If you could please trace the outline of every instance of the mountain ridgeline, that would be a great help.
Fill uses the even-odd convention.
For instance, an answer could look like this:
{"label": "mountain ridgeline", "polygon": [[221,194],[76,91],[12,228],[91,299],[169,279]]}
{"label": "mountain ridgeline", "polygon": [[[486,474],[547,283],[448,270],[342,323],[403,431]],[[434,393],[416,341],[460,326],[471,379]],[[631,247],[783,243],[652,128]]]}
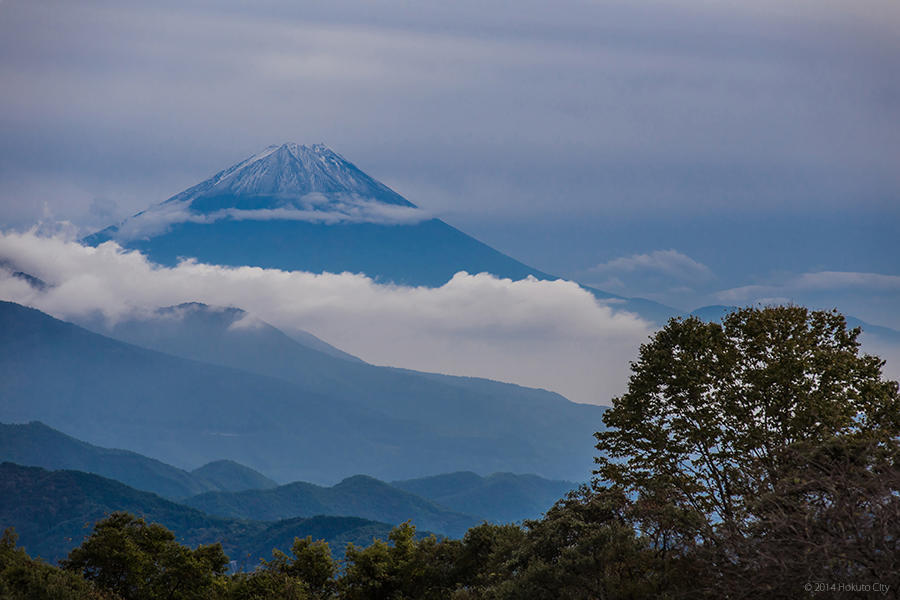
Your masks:
{"label": "mountain ridgeline", "polygon": [[[391,527],[410,520],[421,530],[457,538],[482,521],[503,523],[538,517],[576,484],[528,475],[498,474],[483,478],[473,473],[455,473],[416,480],[387,483],[365,475],[352,476],[329,488],[300,481],[280,486],[255,471],[231,461],[215,461],[190,473],[132,452],[102,448],[74,439],[39,422],[22,425],[0,425],[0,495],[0,527],[14,527],[30,552],[52,559],[62,557],[86,534],[85,525],[115,511],[127,511],[162,524],[176,532],[182,542],[192,545],[222,540],[229,553],[252,567],[256,559],[266,557],[272,548],[290,549],[294,536],[314,535],[331,541],[333,550],[339,553],[347,541],[368,544],[373,537],[384,537]],[[193,483],[198,488],[218,486],[216,490],[172,501]],[[154,492],[178,490],[167,499]]]}
{"label": "mountain ridgeline", "polygon": [[427,499],[365,475],[357,475],[346,479],[330,488],[303,482],[297,482],[266,490],[248,490],[236,493],[208,492],[185,500],[184,504],[212,515],[241,519],[255,519],[271,521],[300,516],[330,515],[334,516],[349,515],[396,524],[409,520],[421,528],[454,537],[461,537],[467,529],[478,524],[479,517],[455,512]]}
{"label": "mountain ridgeline", "polygon": [[224,489],[210,481],[157,460],[146,457],[132,451],[103,448],[75,439],[40,422],[35,421],[27,424],[0,424],[0,461],[4,461],[54,470],[64,469],[88,472],[119,481],[137,489],[149,491],[171,499],[183,498],[209,491],[220,491]]}
{"label": "mountain ridgeline", "polygon": [[136,490],[119,482],[96,475],[77,471],[52,471],[5,462],[0,465],[0,522],[5,527],[14,527],[20,542],[31,555],[54,561],[62,558],[88,534],[93,523],[116,511],[127,511],[163,525],[173,531],[180,542],[191,546],[221,542],[226,552],[237,560],[235,567],[253,569],[261,558],[270,558],[273,547],[289,550],[294,537],[313,536],[317,539],[326,539],[339,554],[348,542],[364,545],[371,543],[373,537],[385,537],[391,528],[391,524],[354,517],[319,516],[308,518],[295,518],[272,522],[214,517],[150,493]]}
{"label": "mountain ridgeline", "polygon": [[[535,473],[552,479],[583,480],[590,474],[593,432],[602,425],[603,407],[571,403],[557,394],[486,380],[441,376],[373,366],[317,352],[267,328],[255,329],[285,352],[263,354],[272,360],[242,361],[246,354],[244,331],[238,328],[212,344],[217,348],[206,357],[204,347],[180,349],[181,357],[115,340],[13,303],[1,302],[0,313],[0,422],[40,421],[95,445],[129,449],[187,470],[223,458],[244,464],[278,481],[332,482],[362,472],[384,480],[406,479],[434,473],[462,471]],[[166,341],[179,349],[181,337]],[[195,359],[219,361],[217,365]]]}
{"label": "mountain ridgeline", "polygon": [[481,519],[499,523],[538,517],[577,484],[571,482],[549,480],[534,476],[498,472],[485,478],[471,472],[452,473],[419,479],[387,483],[366,475],[354,475],[330,487],[299,481],[280,486],[260,473],[230,460],[217,460],[189,472],[133,452],[98,447],[78,440],[38,422],[21,425],[0,423],[0,461],[55,470],[90,472],[219,516],[263,520],[320,515],[357,516],[395,524],[410,519],[431,530],[454,536]]}

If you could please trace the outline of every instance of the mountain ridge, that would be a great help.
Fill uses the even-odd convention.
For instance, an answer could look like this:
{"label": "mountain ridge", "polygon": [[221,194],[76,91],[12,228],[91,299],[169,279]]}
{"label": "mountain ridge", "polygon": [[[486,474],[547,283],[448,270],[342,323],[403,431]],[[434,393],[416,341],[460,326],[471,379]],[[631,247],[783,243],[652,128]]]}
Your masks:
{"label": "mountain ridge", "polygon": [[218,491],[223,489],[203,478],[199,478],[189,472],[129,450],[98,447],[65,434],[39,421],[32,421],[25,424],[14,424],[0,423],[0,460],[27,466],[31,466],[54,470],[66,469],[92,473],[119,481],[136,489],[155,493],[165,498],[174,499],[189,497],[207,491]]}
{"label": "mountain ridge", "polygon": [[[330,482],[359,471],[387,480],[461,470],[526,472],[552,478],[583,479],[589,473],[594,431],[602,426],[603,407],[573,403],[556,394],[492,381],[405,372],[319,355],[321,363],[341,368],[331,378],[350,368],[362,374],[339,397],[302,383],[163,353],[112,339],[10,302],[0,303],[0,422],[39,420],[89,443],[109,447],[124,447],[181,468],[192,468],[223,457],[235,460],[281,481]],[[296,461],[295,456],[314,456],[316,460]]]}
{"label": "mountain ridge", "polygon": [[271,521],[297,517],[308,517],[316,515],[337,516],[353,516],[397,524],[410,519],[422,528],[455,537],[462,536],[469,528],[478,524],[480,517],[454,512],[430,500],[367,475],[352,475],[332,486],[326,487],[300,481],[265,490],[247,490],[239,492],[208,492],[183,500],[184,504],[208,514],[230,518]]}
{"label": "mountain ridge", "polygon": [[341,555],[347,542],[367,545],[375,536],[385,539],[392,525],[355,517],[316,516],[271,522],[223,518],[208,515],[192,508],[98,475],[71,470],[48,471],[39,467],[27,467],[4,461],[0,465],[0,521],[3,527],[14,527],[20,542],[31,555],[54,561],[62,558],[86,536],[90,534],[90,525],[116,511],[125,511],[163,525],[172,531],[179,542],[192,546],[220,542],[238,569],[253,570],[261,558],[270,558],[273,547],[288,552],[294,537],[312,536],[330,542],[333,554]]}
{"label": "mountain ridge", "polygon": [[[132,452],[95,447],[70,437],[41,423],[22,425],[0,425],[0,461],[55,471],[62,470],[88,472],[117,481],[141,491],[151,492],[182,505],[200,504],[196,508],[219,507],[224,511],[204,510],[225,516],[266,520],[324,514],[365,517],[380,522],[402,521],[411,518],[425,527],[440,533],[460,533],[468,518],[502,523],[537,517],[577,484],[564,481],[553,481],[527,474],[497,473],[484,477],[472,472],[445,473],[412,480],[385,482],[367,475],[353,475],[329,487],[299,481],[281,485],[242,465],[226,460],[214,461],[189,473],[153,459]],[[197,486],[197,493],[163,493],[170,489],[144,476],[148,462],[155,473],[167,468],[162,475],[199,478],[199,483],[217,485],[216,489]],[[131,456],[125,465],[115,459],[122,454]],[[93,462],[84,459],[86,445],[90,452],[87,458],[99,455]],[[240,493],[252,489],[266,492],[255,494]],[[203,494],[216,491],[222,494]]]}

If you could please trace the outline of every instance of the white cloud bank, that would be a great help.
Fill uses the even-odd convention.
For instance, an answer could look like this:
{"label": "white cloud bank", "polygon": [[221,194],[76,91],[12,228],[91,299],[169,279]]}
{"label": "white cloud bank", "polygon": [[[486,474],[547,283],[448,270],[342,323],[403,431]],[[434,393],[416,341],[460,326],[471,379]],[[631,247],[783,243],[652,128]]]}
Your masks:
{"label": "white cloud bank", "polygon": [[499,279],[490,275],[460,273],[440,288],[409,287],[377,284],[365,275],[295,272],[249,267],[224,267],[187,261],[172,268],[156,266],[139,253],[125,251],[111,241],[94,248],[56,237],[50,238],[28,233],[0,233],[0,258],[49,284],[43,292],[0,269],[0,298],[32,306],[60,318],[75,318],[100,312],[110,320],[188,301],[240,307],[286,331],[307,330],[344,350],[376,364],[386,364],[421,370],[485,377],[556,391],[575,401],[605,404],[626,388],[629,362],[653,327],[633,314],[613,310],[571,282]]}

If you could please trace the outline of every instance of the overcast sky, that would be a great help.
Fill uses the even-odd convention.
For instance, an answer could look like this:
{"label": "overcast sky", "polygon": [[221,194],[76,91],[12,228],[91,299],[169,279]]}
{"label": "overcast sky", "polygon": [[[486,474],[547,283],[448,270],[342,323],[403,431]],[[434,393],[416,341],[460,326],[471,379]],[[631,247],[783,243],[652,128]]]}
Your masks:
{"label": "overcast sky", "polygon": [[420,206],[531,265],[621,294],[646,296],[687,310],[703,304],[790,300],[840,308],[872,322],[900,328],[900,4],[893,0],[789,0],[649,2],[559,1],[462,1],[170,2],[2,0],[0,9],[0,227],[23,230],[38,221],[69,220],[85,230],[97,228],[166,198],[274,142],[325,143]]}

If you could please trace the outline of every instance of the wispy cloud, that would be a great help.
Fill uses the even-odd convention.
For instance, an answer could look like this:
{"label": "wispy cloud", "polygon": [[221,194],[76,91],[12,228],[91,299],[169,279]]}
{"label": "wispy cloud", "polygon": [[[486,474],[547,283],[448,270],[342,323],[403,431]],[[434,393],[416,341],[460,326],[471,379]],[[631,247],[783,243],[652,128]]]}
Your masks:
{"label": "wispy cloud", "polygon": [[121,242],[150,237],[162,233],[175,224],[185,222],[209,224],[222,220],[257,220],[261,221],[276,220],[303,221],[326,224],[347,223],[372,223],[392,225],[416,223],[432,217],[426,210],[415,207],[393,205],[353,195],[333,194],[326,197],[322,194],[311,194],[298,200],[298,205],[274,208],[250,210],[231,208],[205,213],[199,213],[192,211],[188,202],[167,202],[157,205],[126,220],[120,224],[114,238]]}
{"label": "wispy cloud", "polygon": [[123,251],[114,241],[89,248],[64,239],[42,237],[29,233],[0,233],[0,258],[49,283],[41,292],[21,279],[0,272],[0,298],[33,306],[60,318],[75,318],[100,313],[112,320],[154,311],[158,307],[193,301],[239,307],[287,331],[306,330],[351,353],[375,363],[456,374],[488,377],[557,391],[576,401],[607,403],[626,386],[628,363],[653,327],[636,316],[601,303],[574,283],[564,281],[508,280],[485,274],[459,273],[440,288],[382,285],[363,275],[300,272],[246,267],[232,268],[188,261],[171,268],[156,266],[139,253]]}
{"label": "wispy cloud", "polygon": [[837,290],[851,288],[857,290],[880,291],[900,291],[900,276],[875,273],[859,272],[823,271],[819,272],[807,273],[800,276],[792,285],[798,289],[815,290]]}
{"label": "wispy cloud", "polygon": [[726,302],[737,303],[751,301],[762,302],[766,296],[775,296],[781,299],[787,299],[791,293],[832,291],[845,292],[900,292],[900,276],[862,272],[820,271],[801,274],[776,284],[762,284],[741,286],[720,291],[716,295],[719,300]]}
{"label": "wispy cloud", "polygon": [[597,265],[590,269],[591,272],[602,274],[644,273],[661,274],[676,280],[691,282],[700,282],[708,280],[713,277],[712,271],[705,265],[674,249],[669,249],[617,258]]}

